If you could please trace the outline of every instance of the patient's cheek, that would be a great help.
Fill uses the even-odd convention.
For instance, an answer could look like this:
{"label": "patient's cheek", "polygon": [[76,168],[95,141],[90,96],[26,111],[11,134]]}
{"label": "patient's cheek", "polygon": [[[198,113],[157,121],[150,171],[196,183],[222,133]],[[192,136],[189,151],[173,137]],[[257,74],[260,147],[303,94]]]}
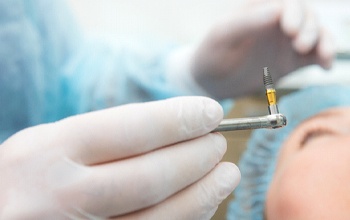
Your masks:
{"label": "patient's cheek", "polygon": [[268,191],[266,201],[266,215],[268,220],[283,219],[283,220],[296,219],[301,219],[305,220],[312,219],[350,219],[350,149],[348,145],[350,138],[343,140],[332,140],[332,143],[327,143],[325,139],[315,142],[315,146],[310,145],[291,158],[277,170]]}
{"label": "patient's cheek", "polygon": [[300,216],[301,213],[305,212],[305,203],[304,205],[305,200],[300,197],[300,193],[304,193],[302,192],[305,191],[299,188],[289,180],[287,184],[283,179],[275,179],[272,183],[268,192],[266,200],[266,216],[268,220],[277,220],[284,219],[282,220],[296,219],[296,216]]}

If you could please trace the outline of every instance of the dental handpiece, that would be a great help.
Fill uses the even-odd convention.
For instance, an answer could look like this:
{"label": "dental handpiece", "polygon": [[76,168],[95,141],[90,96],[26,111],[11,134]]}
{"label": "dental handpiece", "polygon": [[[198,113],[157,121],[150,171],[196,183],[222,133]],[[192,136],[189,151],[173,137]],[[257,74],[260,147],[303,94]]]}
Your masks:
{"label": "dental handpiece", "polygon": [[272,129],[284,127],[287,123],[287,119],[284,115],[279,113],[277,105],[276,96],[276,91],[273,84],[272,78],[267,67],[264,67],[264,71],[263,80],[265,88],[266,95],[268,103],[268,107],[269,115],[256,117],[239,118],[225,119],[221,122],[217,128],[212,131],[215,132],[230,131],[239,130],[244,130],[264,128],[272,128]]}

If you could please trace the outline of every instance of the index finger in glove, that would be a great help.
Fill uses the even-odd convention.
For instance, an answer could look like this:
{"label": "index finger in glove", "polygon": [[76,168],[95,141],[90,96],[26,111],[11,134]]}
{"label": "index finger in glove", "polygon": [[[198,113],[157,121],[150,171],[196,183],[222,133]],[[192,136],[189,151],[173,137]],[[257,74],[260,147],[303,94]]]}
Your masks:
{"label": "index finger in glove", "polygon": [[68,118],[58,123],[58,127],[62,142],[69,157],[76,161],[86,164],[97,164],[120,159],[151,151],[158,148],[186,140],[195,138],[209,132],[218,126],[223,117],[223,111],[220,105],[215,101],[211,99],[203,97],[183,97],[140,104],[132,104]]}
{"label": "index finger in glove", "polygon": [[282,6],[279,1],[268,1],[253,1],[248,4],[243,6],[239,12],[235,14],[229,23],[225,23],[221,26],[219,26],[222,30],[216,31],[219,33],[225,33],[231,40],[236,40],[241,43],[241,40],[251,36],[258,35],[263,31],[278,24],[281,14]]}
{"label": "index finger in glove", "polygon": [[298,0],[283,0],[283,7],[281,17],[281,26],[283,30],[287,35],[291,37],[295,37],[298,33],[302,27],[303,24],[306,18],[306,10],[305,6],[302,1]]}

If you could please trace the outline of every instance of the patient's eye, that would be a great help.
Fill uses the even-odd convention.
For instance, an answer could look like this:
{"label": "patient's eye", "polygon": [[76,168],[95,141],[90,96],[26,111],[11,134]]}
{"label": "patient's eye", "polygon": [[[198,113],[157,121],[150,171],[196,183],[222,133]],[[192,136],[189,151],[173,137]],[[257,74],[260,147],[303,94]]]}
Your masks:
{"label": "patient's eye", "polygon": [[[296,127],[297,133],[296,140],[299,144],[300,147],[302,147],[309,143],[309,142],[321,137],[328,136],[343,135],[347,133],[350,134],[350,128],[349,123],[344,121],[344,116],[335,111],[333,112],[327,112],[321,113],[305,121],[297,128]],[[344,126],[340,126],[341,123]],[[346,128],[348,128],[348,132]]]}
{"label": "patient's eye", "polygon": [[312,140],[317,139],[315,138],[321,137],[327,135],[332,135],[336,133],[330,129],[318,128],[314,129],[310,129],[306,131],[300,140],[300,146],[302,147],[306,145],[306,144]]}

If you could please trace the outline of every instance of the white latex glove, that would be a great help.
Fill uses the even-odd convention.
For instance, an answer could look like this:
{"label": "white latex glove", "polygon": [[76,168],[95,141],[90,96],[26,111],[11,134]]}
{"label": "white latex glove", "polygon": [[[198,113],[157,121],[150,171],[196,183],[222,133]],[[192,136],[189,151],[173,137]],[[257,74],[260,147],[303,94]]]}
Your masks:
{"label": "white latex glove", "polygon": [[2,144],[0,148],[0,219],[144,219],[210,219],[218,206],[236,187],[240,179],[239,169],[233,164],[220,161],[226,149],[226,142],[223,136],[218,133],[209,133],[222,121],[223,114],[221,106],[216,102],[208,98],[198,97],[184,97],[149,103],[127,105],[68,118],[55,123],[36,126],[17,133]]}
{"label": "white latex glove", "polygon": [[331,38],[319,25],[313,13],[300,0],[257,0],[249,2],[242,7],[233,12],[233,17],[228,21],[216,26],[199,46],[191,59],[190,66],[194,79],[202,88],[214,97],[219,99],[235,97],[252,93],[261,87],[263,67],[269,67],[274,81],[300,67],[312,64],[319,64],[325,69],[330,68],[334,55],[335,48]]}

